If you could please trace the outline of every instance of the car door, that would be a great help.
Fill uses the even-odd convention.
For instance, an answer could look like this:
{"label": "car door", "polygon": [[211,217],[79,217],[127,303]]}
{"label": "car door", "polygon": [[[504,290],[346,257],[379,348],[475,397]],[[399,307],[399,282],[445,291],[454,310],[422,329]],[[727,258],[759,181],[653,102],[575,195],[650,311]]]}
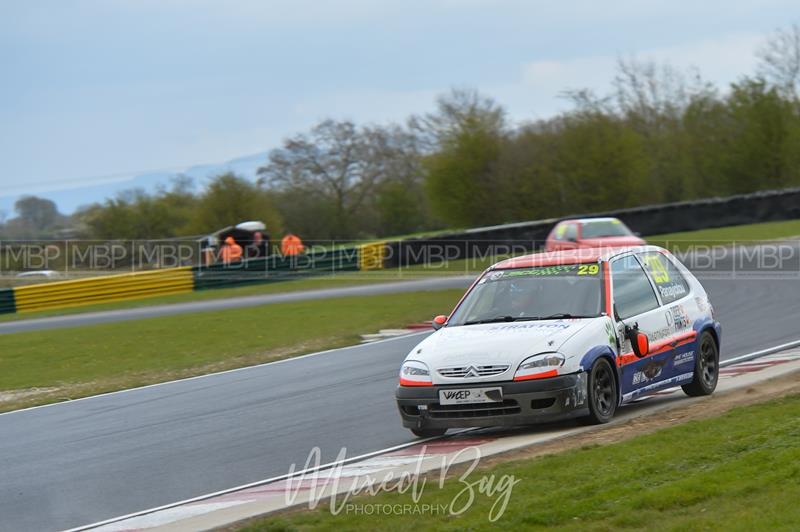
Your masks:
{"label": "car door", "polygon": [[[701,315],[695,295],[690,285],[668,254],[660,251],[647,251],[636,253],[639,259],[655,288],[661,305],[667,336],[659,342],[670,356],[660,375],[661,380],[668,384],[677,385],[692,380],[696,345],[696,333],[693,320]],[[653,349],[659,349],[658,344]]]}
{"label": "car door", "polygon": [[[658,389],[664,381],[665,370],[672,359],[673,351],[669,344],[665,349],[658,346],[675,332],[666,317],[655,289],[638,258],[632,253],[611,260],[612,292],[618,337],[621,345],[618,361],[623,401],[627,401]],[[647,336],[652,349],[646,356],[639,358],[633,352],[630,342],[624,335],[625,326],[636,327]]]}

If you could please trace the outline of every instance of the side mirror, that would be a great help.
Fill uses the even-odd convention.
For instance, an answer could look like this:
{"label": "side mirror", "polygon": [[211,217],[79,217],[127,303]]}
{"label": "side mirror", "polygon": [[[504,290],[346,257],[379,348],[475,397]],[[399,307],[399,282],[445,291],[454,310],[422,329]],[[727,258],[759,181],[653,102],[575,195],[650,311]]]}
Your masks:
{"label": "side mirror", "polygon": [[438,315],[433,319],[432,324],[433,329],[437,330],[444,326],[445,323],[447,322],[448,316],[444,315]]}
{"label": "side mirror", "polygon": [[646,356],[649,352],[649,340],[646,334],[638,330],[638,324],[636,324],[632,327],[626,326],[626,337],[630,340],[633,351],[637,357],[642,358]]}
{"label": "side mirror", "polygon": [[646,334],[641,332],[637,332],[635,340],[637,340],[633,343],[634,347],[635,345],[634,352],[640,358],[648,355],[649,351],[649,340]]}

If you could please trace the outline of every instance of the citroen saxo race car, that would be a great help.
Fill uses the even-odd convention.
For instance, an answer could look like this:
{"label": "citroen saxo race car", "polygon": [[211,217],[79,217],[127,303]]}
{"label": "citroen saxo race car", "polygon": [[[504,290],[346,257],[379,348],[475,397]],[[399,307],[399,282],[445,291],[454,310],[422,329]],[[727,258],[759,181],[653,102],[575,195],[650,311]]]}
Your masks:
{"label": "citroen saxo race car", "polygon": [[654,245],[619,249],[588,249],[536,254],[506,260],[491,267],[476,280],[449,317],[437,315],[433,324],[438,330],[415,347],[402,364],[396,398],[404,426],[421,437],[443,434],[448,428],[529,424],[579,416],[592,424],[609,422],[618,406],[642,396],[679,384],[689,396],[709,395],[715,390],[718,378],[721,329],[705,291],[696,278],[667,251]]}

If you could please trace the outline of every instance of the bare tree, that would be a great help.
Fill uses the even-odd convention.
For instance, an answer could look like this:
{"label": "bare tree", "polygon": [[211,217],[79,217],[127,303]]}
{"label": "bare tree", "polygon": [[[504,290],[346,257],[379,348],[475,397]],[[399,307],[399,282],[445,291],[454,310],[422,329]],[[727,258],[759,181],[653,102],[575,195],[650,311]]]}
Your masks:
{"label": "bare tree", "polygon": [[[576,110],[581,113],[599,113],[610,114],[613,112],[612,97],[608,96],[599,97],[591,88],[570,88],[560,91],[558,96],[572,103]],[[549,121],[539,121],[545,123]]]}
{"label": "bare tree", "polygon": [[798,84],[800,84],[800,26],[793,24],[790,28],[777,30],[770,36],[765,44],[758,50],[757,55],[760,61],[757,72],[761,77],[775,85],[786,94],[798,98]]}
{"label": "bare tree", "polygon": [[409,118],[408,123],[409,129],[417,135],[421,146],[426,151],[433,151],[444,142],[471,128],[480,127],[494,131],[503,132],[506,127],[506,114],[504,109],[492,98],[484,96],[474,89],[452,89],[449,93],[439,96],[436,102],[436,112],[420,115],[415,115]]}
{"label": "bare tree", "polygon": [[624,112],[634,112],[650,122],[657,116],[677,116],[688,104],[693,93],[703,90],[705,86],[697,71],[693,68],[688,72],[693,82],[691,86],[687,81],[687,75],[668,64],[660,65],[652,61],[641,61],[634,58],[618,58],[617,70],[613,83],[618,106]]}
{"label": "bare tree", "polygon": [[413,136],[397,127],[358,127],[349,121],[326,120],[312,128],[309,134],[300,134],[285,141],[284,147],[271,151],[268,164],[258,170],[260,185],[265,185],[281,190],[290,190],[304,194],[321,196],[333,208],[339,235],[347,235],[352,228],[351,222],[382,180],[389,176],[415,171],[413,153],[416,148]]}

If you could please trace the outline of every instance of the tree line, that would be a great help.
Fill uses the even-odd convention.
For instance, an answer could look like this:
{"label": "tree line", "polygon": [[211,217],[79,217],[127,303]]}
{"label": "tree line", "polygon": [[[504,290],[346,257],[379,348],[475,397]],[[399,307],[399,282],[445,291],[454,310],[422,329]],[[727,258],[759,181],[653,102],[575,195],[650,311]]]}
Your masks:
{"label": "tree line", "polygon": [[[289,230],[309,239],[354,239],[406,234],[447,227],[458,228],[544,218],[800,185],[800,28],[796,25],[773,33],[758,51],[758,69],[722,90],[703,79],[699,72],[629,59],[619,59],[611,90],[606,95],[584,90],[564,91],[571,109],[549,119],[512,123],[502,105],[476,90],[456,89],[438,97],[434,112],[411,116],[403,124],[361,125],[345,120],[324,120],[306,132],[297,134],[270,152],[254,183],[231,174],[218,175],[198,193],[185,177],[151,194],[135,190],[79,210],[71,219],[90,238],[165,238],[206,233],[243,220],[263,219],[272,235]],[[17,219],[31,215],[18,211],[18,217],[5,223],[5,229]]]}

